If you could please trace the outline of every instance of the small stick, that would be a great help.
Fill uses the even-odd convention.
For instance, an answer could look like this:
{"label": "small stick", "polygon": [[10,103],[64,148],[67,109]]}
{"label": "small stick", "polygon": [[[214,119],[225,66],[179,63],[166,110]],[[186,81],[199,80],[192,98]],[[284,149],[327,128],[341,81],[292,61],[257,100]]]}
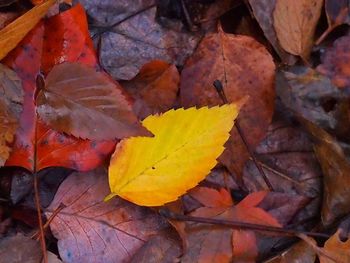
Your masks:
{"label": "small stick", "polygon": [[211,224],[224,226],[233,228],[253,230],[256,231],[261,231],[278,233],[282,235],[291,236],[295,236],[299,237],[300,233],[308,236],[324,238],[329,238],[330,236],[326,234],[322,233],[309,232],[305,231],[301,231],[276,227],[257,224],[248,223],[237,221],[211,218],[197,217],[178,214],[172,212],[166,209],[161,209],[159,212],[161,215],[169,219],[181,221],[188,221],[207,224]]}
{"label": "small stick", "polygon": [[[253,161],[259,172],[262,176],[266,184],[270,191],[274,190],[272,185],[268,179],[266,175],[261,166],[256,158],[254,153],[251,148],[243,132],[238,119],[236,119],[235,124],[235,126],[247,150]],[[228,103],[227,97],[226,97],[223,86],[220,80],[216,80],[212,83],[218,93],[222,101],[226,104]]]}

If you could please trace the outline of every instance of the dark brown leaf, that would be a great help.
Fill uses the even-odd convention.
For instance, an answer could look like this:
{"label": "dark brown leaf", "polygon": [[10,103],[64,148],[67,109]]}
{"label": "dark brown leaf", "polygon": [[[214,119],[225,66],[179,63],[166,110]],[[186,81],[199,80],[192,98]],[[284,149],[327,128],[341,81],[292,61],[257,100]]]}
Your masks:
{"label": "dark brown leaf", "polygon": [[314,124],[304,119],[300,119],[306,128],[316,141],[316,143],[314,147],[316,155],[323,171],[323,182],[324,186],[323,201],[321,215],[323,224],[327,226],[333,223],[337,219],[348,214],[350,211],[349,202],[350,204],[350,193],[349,189],[350,179],[350,165],[337,141],[329,134]]}
{"label": "dark brown leaf", "polygon": [[9,156],[11,149],[9,145],[13,142],[14,136],[19,125],[19,120],[23,107],[23,93],[22,84],[20,79],[15,72],[11,70],[4,65],[0,64],[0,91],[1,95],[0,100],[0,166],[3,166],[5,162]]}
{"label": "dark brown leaf", "polygon": [[128,80],[133,78],[144,64],[154,59],[161,59],[177,65],[183,65],[184,61],[193,51],[201,37],[199,33],[197,34],[172,30],[161,26],[155,21],[156,13],[156,0],[135,0],[131,5],[129,0],[117,1],[111,0],[107,1],[91,0],[83,0],[82,3],[96,21],[95,23],[104,26],[108,26],[115,24],[108,32],[103,34],[101,39],[100,60],[103,67],[116,79],[123,79]]}
{"label": "dark brown leaf", "polygon": [[[229,102],[233,102],[243,98],[249,96],[248,100],[242,108],[239,115],[238,120],[246,137],[251,147],[254,148],[264,136],[272,117],[274,106],[274,86],[275,66],[270,55],[263,46],[250,37],[228,34],[226,34],[221,30],[217,33],[211,34],[204,38],[194,54],[187,62],[181,76],[181,81],[180,92],[182,104],[186,107],[193,106],[211,106],[223,103],[213,86],[213,82],[218,79],[223,83],[225,93]],[[241,176],[241,172],[244,164],[249,157],[247,150],[242,141],[236,129],[231,130],[231,138],[227,144],[225,151],[219,160],[238,176]]]}
{"label": "dark brown leaf", "polygon": [[176,66],[160,60],[154,60],[144,65],[136,77],[129,81],[122,82],[123,87],[131,94],[135,101],[133,107],[134,112],[139,118],[143,119],[148,115],[165,112],[174,106],[176,99],[179,86],[180,77]]}
{"label": "dark brown leaf", "polygon": [[327,50],[322,59],[322,64],[317,67],[317,70],[331,79],[334,85],[340,88],[346,88],[350,87],[350,36],[344,36],[335,41],[332,47]]}
{"label": "dark brown leaf", "polygon": [[79,138],[87,138],[93,140],[105,140],[140,135],[151,135],[148,131],[140,125],[136,117],[131,111],[131,107],[120,89],[105,75],[85,65],[76,63],[64,63],[54,67],[46,79],[46,88],[40,91],[37,97],[37,111],[41,119],[46,123],[58,131],[73,135]]}
{"label": "dark brown leaf", "polygon": [[136,206],[121,199],[115,198],[107,203],[102,200],[109,192],[106,172],[101,169],[86,173],[73,173],[63,182],[58,190],[52,203],[48,208],[47,217],[62,204],[67,206],[60,211],[50,224],[51,231],[58,240],[58,246],[60,255],[64,262],[102,262],[106,263],[119,262],[127,262],[134,254],[148,239],[151,235],[155,234],[167,225],[154,212],[142,207]]}

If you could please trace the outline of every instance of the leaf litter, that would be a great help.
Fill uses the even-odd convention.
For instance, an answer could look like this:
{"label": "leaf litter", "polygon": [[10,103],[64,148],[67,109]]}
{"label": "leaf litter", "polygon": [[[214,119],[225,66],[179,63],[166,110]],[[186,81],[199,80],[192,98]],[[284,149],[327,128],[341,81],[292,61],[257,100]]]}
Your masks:
{"label": "leaf litter", "polygon": [[[0,106],[2,119],[1,163],[5,164],[0,181],[0,243],[25,235],[26,242],[35,244],[35,249],[16,254],[43,258],[44,262],[178,262],[290,262],[294,260],[302,262],[348,262],[348,183],[350,115],[348,57],[349,1],[290,1],[190,0],[172,1],[103,1],[83,0],[81,5],[65,1],[48,11],[50,18],[42,18],[53,1],[31,1],[36,6],[31,11],[16,1],[8,1],[0,9],[0,14],[15,10],[18,19],[1,30],[0,38],[7,39],[9,28],[15,37],[3,51],[1,86],[3,91]],[[195,110],[161,125],[163,139],[153,152],[149,152],[158,137],[134,137],[118,142],[125,136],[144,135],[150,119],[156,120],[172,112],[191,111],[190,107],[216,107],[227,102],[233,103],[243,98],[245,100],[224,150],[215,133],[229,124],[225,121],[214,129],[201,144],[212,145],[195,152],[191,146],[175,159],[182,162],[159,169],[159,163],[146,165],[139,175],[147,174],[147,180],[130,179],[137,185],[129,189],[108,186],[107,171],[118,161],[116,186],[128,178],[123,169],[134,173],[147,160],[159,155],[169,145],[183,139],[201,110]],[[121,163],[127,140],[143,140],[150,144],[144,149],[137,146],[128,148],[128,157],[139,151],[138,157]],[[214,113],[211,118],[200,118],[193,131],[215,127]],[[208,162],[197,157],[219,148]],[[39,204],[46,217],[41,223],[36,213]],[[107,202],[102,201],[111,191],[120,195]],[[11,249],[4,252],[15,260]],[[115,147],[116,151],[109,165],[109,159]],[[142,205],[158,205],[148,209]],[[301,240],[294,244],[295,236]],[[88,25],[84,7],[89,17]],[[205,166],[205,171],[196,171]]]}

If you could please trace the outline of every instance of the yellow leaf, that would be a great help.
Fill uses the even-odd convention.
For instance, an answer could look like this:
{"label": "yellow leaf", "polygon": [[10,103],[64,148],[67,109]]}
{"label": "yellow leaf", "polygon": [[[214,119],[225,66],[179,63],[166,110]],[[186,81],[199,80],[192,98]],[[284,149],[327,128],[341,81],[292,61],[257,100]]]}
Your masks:
{"label": "yellow leaf", "polygon": [[41,4],[36,6],[15,20],[0,31],[0,59],[2,59],[13,49],[17,46],[17,45],[25,36],[40,20],[47,12],[50,7],[57,1],[55,0],[48,0]]}
{"label": "yellow leaf", "polygon": [[139,205],[150,206],[159,206],[175,200],[204,179],[217,162],[216,158],[223,152],[225,143],[229,137],[229,133],[238,114],[239,106],[232,104],[209,108],[205,107],[198,109],[194,108],[171,110],[159,116],[155,115],[149,116],[143,121],[143,125],[154,134],[154,137],[134,137],[122,140],[117,146],[116,150],[112,157],[109,169],[109,184],[112,192],[105,200],[109,199],[116,195]]}

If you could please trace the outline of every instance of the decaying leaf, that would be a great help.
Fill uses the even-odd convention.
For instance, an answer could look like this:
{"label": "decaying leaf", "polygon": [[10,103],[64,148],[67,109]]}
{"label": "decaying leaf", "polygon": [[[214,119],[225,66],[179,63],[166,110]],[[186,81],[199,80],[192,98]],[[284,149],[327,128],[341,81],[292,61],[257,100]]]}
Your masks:
{"label": "decaying leaf", "polygon": [[279,43],[289,53],[300,56],[305,60],[307,60],[313,44],[313,39],[317,23],[321,14],[321,10],[323,5],[323,0],[301,0],[297,1],[291,0],[277,0],[273,15],[274,25]]}
{"label": "decaying leaf", "polygon": [[[253,149],[264,136],[272,117],[274,106],[274,86],[275,66],[272,58],[265,48],[253,39],[249,37],[229,34],[225,34],[221,29],[219,32],[214,34],[209,35],[202,40],[196,51],[186,63],[181,75],[181,79],[180,94],[182,103],[185,107],[194,106],[201,106],[222,104],[222,101],[213,86],[213,82],[218,79],[223,83],[225,93],[229,102],[233,102],[247,96],[248,100],[243,106],[238,119],[249,144]],[[226,150],[219,160],[228,167],[230,171],[240,177],[244,164],[249,157],[247,150],[240,137],[236,129],[231,130],[231,138],[226,146]]]}
{"label": "decaying leaf", "polygon": [[72,8],[48,19],[44,23],[40,22],[2,62],[8,66],[16,72],[22,81],[24,94],[23,112],[20,119],[20,125],[17,131],[12,152],[6,163],[7,166],[21,166],[31,171],[38,171],[49,166],[58,166],[69,167],[78,170],[88,170],[93,169],[100,165],[113,150],[116,144],[115,140],[99,142],[79,139],[56,131],[45,125],[36,115],[35,104],[36,77],[42,71],[47,73],[59,62],[78,62],[92,67],[97,66],[97,60],[88,30],[85,12],[81,5],[78,4]]}
{"label": "decaying leaf", "polygon": [[[332,84],[329,78],[308,67],[299,66],[289,67],[288,71],[278,71],[276,78],[276,91],[283,104],[289,109],[301,115],[305,118],[325,129],[335,131],[339,123],[337,116],[337,110],[338,106],[345,98],[345,94]],[[328,102],[332,102],[331,107],[326,107]]]}
{"label": "decaying leaf", "polygon": [[337,219],[349,213],[350,209],[349,205],[350,199],[350,193],[349,189],[350,179],[350,164],[343,152],[343,151],[334,138],[326,132],[312,123],[304,119],[300,119],[310,133],[314,138],[316,142],[314,147],[316,155],[323,171],[323,182],[324,186],[322,210],[321,213],[323,225],[330,225]]}
{"label": "decaying leaf", "polygon": [[277,0],[249,0],[249,3],[252,9],[255,18],[259,24],[264,33],[264,34],[276,51],[280,57],[282,61],[288,64],[294,64],[295,60],[293,56],[289,54],[285,51],[283,49],[280,45],[277,39],[276,33],[274,29],[273,22],[273,18],[272,14]]}
{"label": "decaying leaf", "polygon": [[[121,79],[128,80],[133,78],[139,71],[143,65],[151,60],[160,59],[176,65],[182,65],[187,57],[192,53],[201,37],[201,34],[190,33],[185,31],[176,31],[162,26],[156,22],[156,0],[136,0],[131,5],[129,0],[118,1],[110,0],[101,1],[97,0],[82,0],[81,2],[89,11],[90,16],[94,18],[97,25],[107,26],[116,25],[101,36],[100,60],[103,67],[116,79]],[[99,34],[97,30],[96,34]]]}
{"label": "decaying leaf", "polygon": [[[187,228],[188,240],[190,249],[186,251],[181,261],[182,262],[254,262],[258,253],[255,232],[243,230],[238,230],[216,225],[209,225],[194,223],[188,223]],[[279,227],[280,225],[276,219],[262,209],[257,207],[266,196],[268,192],[257,192],[249,195],[243,200],[235,206],[230,205],[226,201],[213,207],[211,201],[211,207],[206,206],[199,208],[190,214],[191,216],[231,220]],[[206,204],[214,190],[202,187],[200,193],[196,193],[193,197],[204,205]],[[223,189],[217,195],[226,196],[222,193],[227,191]]]}
{"label": "decaying leaf", "polygon": [[73,173],[63,182],[57,192],[53,201],[47,209],[52,212],[45,212],[48,218],[62,203],[65,207],[54,218],[50,225],[51,231],[58,240],[58,245],[60,256],[64,262],[70,263],[81,262],[128,262],[133,255],[148,239],[151,235],[155,234],[167,225],[155,213],[147,209],[129,203],[119,198],[116,198],[107,203],[103,202],[103,198],[108,192],[107,174],[102,168],[88,173]]}
{"label": "decaying leaf", "polygon": [[27,34],[31,30],[32,30],[42,17],[44,17],[48,10],[57,0],[48,0],[40,5],[36,6],[14,21],[1,30],[0,31],[0,59],[3,59],[11,50],[15,48],[18,44]]}
{"label": "decaying leaf", "polygon": [[317,70],[331,79],[334,85],[340,88],[346,88],[350,87],[350,36],[344,36],[335,41],[332,47],[328,49],[322,58],[322,64],[317,67]]}
{"label": "decaying leaf", "polygon": [[47,76],[45,88],[40,91],[36,99],[37,111],[41,119],[48,125],[58,131],[73,135],[79,138],[95,140],[104,140],[119,139],[132,136],[145,135],[143,136],[151,135],[146,129],[141,126],[121,90],[117,88],[116,84],[108,78],[105,74],[98,72],[93,68],[77,63],[63,63],[54,67]]}
{"label": "decaying leaf", "polygon": [[117,146],[109,167],[109,181],[111,192],[107,199],[117,195],[136,204],[148,206],[158,206],[173,201],[204,179],[217,162],[216,158],[224,151],[223,145],[227,140],[234,121],[238,114],[239,106],[231,104],[209,108],[205,107],[198,109],[194,108],[171,110],[159,116],[151,115],[142,122],[144,126],[154,134],[154,138],[139,137],[122,140]]}
{"label": "decaying leaf", "polygon": [[159,60],[153,60],[144,65],[136,77],[129,81],[123,82],[122,85],[131,95],[134,99],[133,109],[135,113],[139,118],[143,119],[149,115],[159,113],[163,113],[173,107],[175,103],[178,91],[180,78],[179,73],[175,65],[168,64],[167,62]]}
{"label": "decaying leaf", "polygon": [[0,127],[0,166],[3,166],[5,162],[8,158],[10,154],[11,150],[10,144],[13,142],[16,131],[19,125],[19,121],[20,115],[22,111],[23,105],[23,95],[22,84],[20,79],[17,74],[5,66],[0,64]]}

